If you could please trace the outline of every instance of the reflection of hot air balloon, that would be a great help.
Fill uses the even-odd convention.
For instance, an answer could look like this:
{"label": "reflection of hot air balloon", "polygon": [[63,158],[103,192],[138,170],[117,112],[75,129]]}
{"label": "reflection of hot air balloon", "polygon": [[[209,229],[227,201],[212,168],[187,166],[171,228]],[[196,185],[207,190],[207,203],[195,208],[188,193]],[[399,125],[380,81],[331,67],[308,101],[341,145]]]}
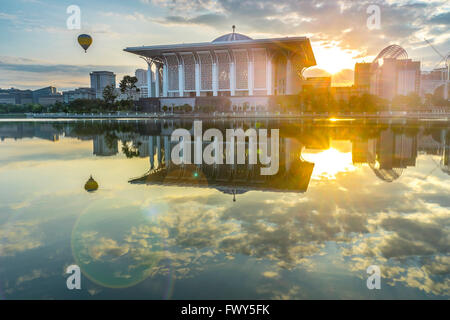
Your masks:
{"label": "reflection of hot air balloon", "polygon": [[85,186],[85,190],[89,192],[93,192],[97,190],[99,186],[98,187],[98,183],[94,180],[92,176],[90,176],[90,179],[86,182]]}
{"label": "reflection of hot air balloon", "polygon": [[92,37],[86,34],[82,34],[78,36],[78,42],[82,48],[86,51],[90,46],[92,43]]}

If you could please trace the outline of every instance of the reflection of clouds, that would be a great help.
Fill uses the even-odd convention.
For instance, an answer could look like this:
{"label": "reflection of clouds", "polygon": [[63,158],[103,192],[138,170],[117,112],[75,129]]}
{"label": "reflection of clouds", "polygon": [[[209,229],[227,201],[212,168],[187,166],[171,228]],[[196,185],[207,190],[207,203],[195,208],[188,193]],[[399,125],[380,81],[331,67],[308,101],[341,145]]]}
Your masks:
{"label": "reflection of clouds", "polygon": [[[349,270],[362,271],[372,264],[379,263],[382,267],[382,273],[392,285],[399,283],[438,295],[448,294],[449,286],[448,280],[441,278],[449,275],[449,260],[446,256],[449,251],[449,210],[436,203],[430,204],[423,201],[423,196],[431,193],[438,197],[445,198],[448,190],[443,189],[439,181],[428,180],[426,190],[420,183],[414,184],[406,176],[403,183],[385,184],[377,182],[375,176],[370,179],[360,172],[338,174],[337,180],[314,183],[306,195],[290,194],[253,193],[238,198],[238,203],[233,205],[222,196],[209,196],[207,201],[200,196],[189,199],[189,204],[178,201],[177,196],[166,199],[170,207],[170,213],[160,216],[159,226],[168,230],[170,244],[187,248],[202,250],[209,248],[216,254],[225,254],[232,256],[239,254],[274,261],[278,267],[289,269],[300,267],[312,272],[315,268],[308,268],[314,256],[327,254],[326,243],[333,242],[339,246]],[[262,276],[269,277],[276,276],[274,271],[268,271]],[[209,210],[208,201],[214,204],[214,210]],[[186,265],[182,263],[173,266],[182,268]]]}
{"label": "reflection of clouds", "polygon": [[[314,180],[306,194],[258,192],[251,192],[237,197],[237,203],[232,203],[231,197],[214,190],[168,187],[131,187],[123,183],[128,177],[139,174],[142,168],[124,169],[126,163],[107,160],[94,162],[86,161],[73,162],[72,173],[50,185],[45,185],[37,192],[37,186],[25,184],[30,175],[39,175],[34,171],[24,172],[23,178],[14,180],[14,189],[26,191],[27,199],[12,199],[16,190],[4,190],[5,212],[11,211],[12,205],[26,213],[21,221],[4,218],[6,222],[0,226],[0,256],[10,256],[49,244],[43,225],[59,219],[77,215],[92,198],[80,189],[80,195],[73,193],[88,166],[103,174],[103,182],[111,188],[96,196],[107,200],[106,211],[116,207],[112,200],[119,194],[138,211],[145,211],[151,204],[157,207],[146,216],[155,216],[155,223],[135,225],[129,229],[121,227],[121,237],[114,238],[98,233],[85,233],[88,263],[100,260],[114,262],[127,257],[126,267],[114,273],[114,277],[129,279],[135,269],[143,268],[148,276],[169,275],[177,279],[193,277],[213,265],[226,263],[243,255],[260,260],[268,260],[271,266],[260,274],[264,281],[283,281],[283,269],[317,272],[320,261],[314,260],[320,255],[327,255],[327,244],[332,243],[337,248],[343,264],[355,274],[364,276],[367,266],[377,264],[381,265],[383,280],[392,285],[400,284],[434,294],[448,295],[450,286],[448,276],[450,272],[449,243],[449,200],[450,186],[447,181],[431,175],[425,178],[418,168],[408,170],[401,180],[389,185],[378,180],[365,165],[351,172],[337,173],[335,180]],[[260,293],[278,298],[298,298],[303,296],[299,288],[295,289],[290,285],[277,290],[276,285],[259,286]],[[69,164],[56,161],[48,165],[54,172],[47,178],[53,181],[53,176],[60,176],[63,167],[66,171]],[[34,271],[19,278],[13,278],[21,283],[38,275]],[[324,267],[334,276],[331,266]],[[433,168],[423,168],[426,174]],[[140,165],[139,161],[133,161],[133,166]],[[40,176],[47,175],[48,171],[42,171]],[[59,202],[47,200],[57,198]],[[39,220],[34,219],[39,212]],[[30,271],[40,267],[30,267]]]}
{"label": "reflection of clouds", "polygon": [[267,278],[278,278],[279,276],[280,275],[276,272],[272,271],[264,271],[262,275]]}
{"label": "reflection of clouds", "polygon": [[412,219],[401,217],[389,217],[384,219],[380,222],[380,226],[387,231],[395,232],[394,234],[384,237],[380,246],[380,250],[382,255],[387,258],[400,258],[415,255],[427,255],[437,253],[446,253],[450,251],[450,232],[437,223],[423,222]]}
{"label": "reflection of clouds", "polygon": [[278,288],[274,288],[271,283],[267,283],[260,286],[256,289],[257,293],[258,293],[264,296],[269,296],[273,300],[291,300],[302,299],[306,298],[305,294],[301,290],[300,286],[296,285],[283,286],[283,289]]}
{"label": "reflection of clouds", "polygon": [[13,222],[9,222],[1,226],[0,227],[0,256],[12,256],[19,252],[23,252],[29,250],[41,247],[42,245],[42,240],[37,231],[37,221],[17,221]]}
{"label": "reflection of clouds", "polygon": [[29,274],[18,277],[16,281],[16,285],[18,286],[25,282],[34,281],[32,280],[38,279],[45,276],[44,272],[41,270],[34,270]]}
{"label": "reflection of clouds", "polygon": [[[377,220],[370,222],[383,230],[382,236],[361,239],[359,243],[343,251],[344,255],[350,256],[353,271],[362,271],[372,264],[380,264],[382,268],[382,276],[387,279],[389,284],[401,283],[407,286],[417,288],[436,295],[450,295],[450,281],[448,277],[450,273],[449,241],[450,234],[448,226],[449,215],[447,213],[447,221],[444,227],[430,217],[425,222],[415,217],[389,216],[380,214]],[[441,216],[433,216],[438,221],[442,220]]]}
{"label": "reflection of clouds", "polygon": [[102,237],[96,241],[95,245],[89,247],[89,253],[92,258],[96,260],[100,259],[104,256],[120,257],[128,253],[129,249],[128,245],[119,245],[115,240]]}

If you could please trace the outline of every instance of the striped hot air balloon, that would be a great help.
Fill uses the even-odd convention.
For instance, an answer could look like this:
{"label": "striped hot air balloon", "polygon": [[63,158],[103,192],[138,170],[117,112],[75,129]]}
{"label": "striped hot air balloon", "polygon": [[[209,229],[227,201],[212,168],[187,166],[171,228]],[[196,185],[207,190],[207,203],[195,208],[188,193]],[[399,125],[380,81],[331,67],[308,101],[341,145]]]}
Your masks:
{"label": "striped hot air balloon", "polygon": [[78,42],[82,48],[86,51],[90,46],[92,43],[92,37],[90,35],[84,34],[82,34],[78,36]]}

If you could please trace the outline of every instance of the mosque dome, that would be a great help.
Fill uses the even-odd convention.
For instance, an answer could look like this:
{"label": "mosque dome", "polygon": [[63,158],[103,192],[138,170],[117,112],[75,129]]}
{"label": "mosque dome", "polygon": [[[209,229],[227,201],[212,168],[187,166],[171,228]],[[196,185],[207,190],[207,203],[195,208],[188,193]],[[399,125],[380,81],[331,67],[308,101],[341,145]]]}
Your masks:
{"label": "mosque dome", "polygon": [[233,26],[233,32],[221,36],[212,41],[213,43],[218,42],[225,42],[236,41],[251,40],[253,39],[245,35],[238,33],[235,32],[235,26]]}
{"label": "mosque dome", "polygon": [[241,41],[244,40],[251,40],[253,39],[245,35],[237,33],[229,33],[219,37],[212,41],[213,43],[218,42]]}
{"label": "mosque dome", "polygon": [[84,187],[87,192],[93,192],[97,190],[99,186],[98,187],[98,183],[94,180],[92,176],[90,176],[89,180],[86,182],[85,187]]}

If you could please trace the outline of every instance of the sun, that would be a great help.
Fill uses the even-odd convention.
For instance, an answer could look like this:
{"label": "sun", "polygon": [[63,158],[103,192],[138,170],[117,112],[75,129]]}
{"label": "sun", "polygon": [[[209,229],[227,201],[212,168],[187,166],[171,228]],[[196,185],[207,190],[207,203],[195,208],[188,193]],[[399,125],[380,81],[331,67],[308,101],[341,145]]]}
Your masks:
{"label": "sun", "polygon": [[317,64],[316,68],[322,69],[331,74],[335,74],[344,69],[353,69],[356,61],[353,57],[357,56],[359,52],[355,50],[345,49],[340,48],[336,43],[326,44],[328,45],[321,44],[313,45],[313,48],[316,59]]}

